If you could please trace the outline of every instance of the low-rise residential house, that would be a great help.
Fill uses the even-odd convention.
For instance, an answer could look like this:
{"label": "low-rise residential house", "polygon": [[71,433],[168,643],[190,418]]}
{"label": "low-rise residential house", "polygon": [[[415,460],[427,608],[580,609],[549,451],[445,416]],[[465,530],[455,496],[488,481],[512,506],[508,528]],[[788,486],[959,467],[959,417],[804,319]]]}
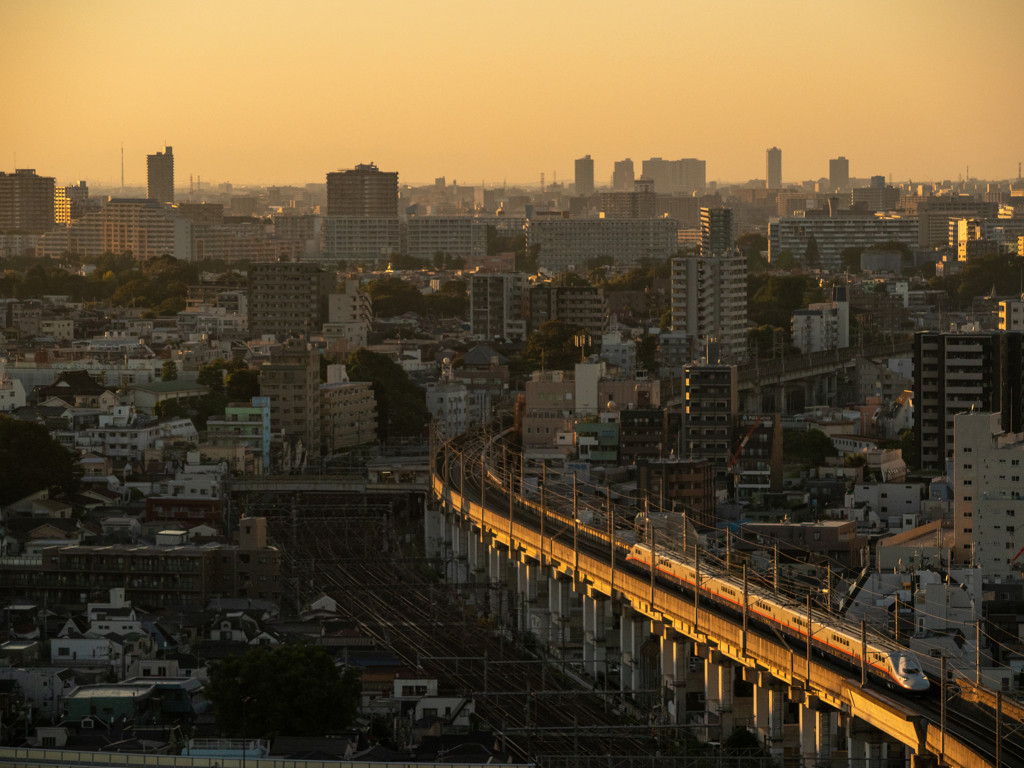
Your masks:
{"label": "low-rise residential house", "polygon": [[0,680],[16,680],[24,693],[26,701],[40,716],[47,719],[59,718],[63,709],[63,700],[78,686],[77,677],[71,669],[64,667],[12,667],[0,666]]}

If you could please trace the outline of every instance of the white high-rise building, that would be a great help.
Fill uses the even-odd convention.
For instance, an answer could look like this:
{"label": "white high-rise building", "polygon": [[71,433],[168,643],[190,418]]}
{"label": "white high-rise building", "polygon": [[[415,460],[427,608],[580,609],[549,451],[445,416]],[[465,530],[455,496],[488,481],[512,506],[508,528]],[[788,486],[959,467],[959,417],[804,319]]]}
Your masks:
{"label": "white high-rise building", "polygon": [[735,249],[707,258],[695,256],[676,257],[672,260],[671,295],[672,333],[685,333],[691,340],[692,352],[697,353],[717,344],[720,357],[712,362],[736,363],[745,362],[746,356],[747,305],[746,298],[747,273],[745,256]]}
{"label": "white high-rise building", "polygon": [[795,310],[791,316],[793,345],[806,354],[832,349],[849,348],[849,305],[844,287],[835,287],[833,291],[832,301],[811,304],[805,309]]}
{"label": "white high-rise building", "polygon": [[1017,531],[1024,523],[1024,435],[1003,432],[1000,414],[972,410],[954,415],[954,559],[981,568],[987,582],[1021,580],[1024,569],[1024,529]]}

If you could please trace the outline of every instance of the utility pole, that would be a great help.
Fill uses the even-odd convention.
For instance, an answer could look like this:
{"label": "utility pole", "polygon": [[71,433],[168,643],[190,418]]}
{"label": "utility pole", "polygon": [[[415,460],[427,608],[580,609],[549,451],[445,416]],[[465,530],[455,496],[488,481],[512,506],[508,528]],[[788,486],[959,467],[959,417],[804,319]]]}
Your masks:
{"label": "utility pole", "polygon": [[742,642],[742,647],[741,651],[743,656],[746,657],[747,649],[748,616],[749,612],[748,572],[746,562],[743,565],[743,619]]}
{"label": "utility pole", "polygon": [[651,582],[651,589],[650,598],[652,613],[654,608],[656,585],[656,530],[648,517],[648,523],[651,527],[650,533],[651,535],[651,568],[650,572]]}
{"label": "utility pole", "polygon": [[544,558],[545,542],[545,527],[546,511],[545,502],[546,480],[546,460],[542,459],[542,482],[540,496],[540,508],[541,506],[540,521],[541,555],[540,562],[542,569],[545,564]]}
{"label": "utility pole", "polygon": [[812,628],[812,596],[808,593],[807,598],[806,627],[807,635],[805,691],[809,691],[810,687],[812,655],[812,637],[813,633]]}
{"label": "utility pole", "polygon": [[694,630],[696,635],[699,627],[699,603],[700,581],[699,543],[699,536],[698,541],[694,543],[695,563],[694,592]]}
{"label": "utility pole", "polygon": [[861,688],[866,687],[867,679],[867,653],[866,630],[866,622],[862,618],[861,623]]}
{"label": "utility pole", "polygon": [[577,482],[577,475],[575,469],[573,471],[573,514],[574,536],[574,579],[578,580],[579,566],[579,557],[578,536],[579,532],[578,509]]}
{"label": "utility pole", "polygon": [[981,649],[981,621],[979,618],[976,622],[976,683],[979,688],[982,684],[981,671],[982,662]]}
{"label": "utility pole", "polygon": [[[615,534],[615,523],[613,510],[610,495],[612,489],[608,486],[607,506],[610,544],[610,565],[611,569],[610,590],[610,597],[614,601],[615,581],[615,565],[616,557]],[[607,683],[607,670],[606,672],[606,685]]]}
{"label": "utility pole", "polygon": [[941,677],[940,686],[941,706],[940,727],[941,739],[940,762],[944,761],[945,751],[946,717],[947,702],[946,697],[947,658],[944,654],[941,659]]}
{"label": "utility pole", "polygon": [[776,543],[774,547],[774,566],[773,585],[775,593],[778,593],[779,589],[779,567],[778,544]]}

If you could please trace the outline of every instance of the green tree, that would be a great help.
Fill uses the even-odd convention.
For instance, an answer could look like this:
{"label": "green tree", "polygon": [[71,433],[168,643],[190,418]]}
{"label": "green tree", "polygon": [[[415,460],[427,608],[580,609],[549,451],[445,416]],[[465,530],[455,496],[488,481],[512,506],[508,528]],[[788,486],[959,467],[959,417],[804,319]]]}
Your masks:
{"label": "green tree", "polygon": [[749,232],[741,234],[736,240],[735,244],[738,249],[747,253],[752,252],[759,253],[768,250],[769,246],[767,238],[763,234],[755,232]]}
{"label": "green tree", "polygon": [[209,387],[212,393],[223,393],[226,376],[235,371],[248,369],[248,365],[244,361],[236,359],[229,360],[218,358],[199,368],[197,379],[198,384]]}
{"label": "green tree", "polygon": [[840,260],[843,270],[853,274],[859,274],[861,271],[861,255],[864,249],[861,247],[852,246],[842,249],[840,256]]}
{"label": "green tree", "polygon": [[658,349],[658,336],[649,334],[642,337],[637,344],[638,350],[638,354],[637,358],[639,367],[653,373],[658,367],[657,357]]}
{"label": "green tree", "polygon": [[814,283],[809,277],[800,275],[779,275],[763,274],[748,278],[748,320],[758,326],[768,325],[773,327],[790,328],[792,311],[806,306],[804,299],[806,293]]}
{"label": "green tree", "polygon": [[[230,657],[211,665],[207,695],[214,708],[218,730],[231,737],[270,738],[283,734],[290,736],[322,736],[328,732],[347,727],[357,716],[361,690],[359,674],[354,668],[341,674],[330,656],[321,648],[312,645],[288,644],[272,648],[254,647],[241,657]],[[243,735],[243,716],[246,730]]]}
{"label": "green tree", "polygon": [[822,431],[815,429],[810,429],[806,431],[794,430],[788,430],[784,432],[783,441],[783,448],[784,456],[787,461],[797,462],[805,466],[812,467],[823,465],[826,458],[838,456],[838,452],[831,438]]}
{"label": "green tree", "polygon": [[820,255],[818,246],[816,241],[816,237],[812,234],[809,238],[804,256],[804,263],[809,266],[813,267],[818,265],[820,261]]}
{"label": "green tree", "polygon": [[772,258],[770,263],[772,268],[787,271],[791,271],[798,268],[799,264],[795,256],[791,250],[785,249],[780,252],[776,258]]}
{"label": "green tree", "polygon": [[47,488],[53,497],[73,495],[77,491],[82,470],[75,456],[54,440],[42,425],[13,418],[5,414],[0,414],[0,506],[10,504],[28,495]]}
{"label": "green tree", "polygon": [[236,402],[250,402],[253,397],[258,397],[260,393],[260,374],[258,370],[250,368],[240,368],[234,370],[224,378],[225,392],[229,401]]}
{"label": "green tree", "polygon": [[372,301],[374,314],[378,317],[385,318],[396,317],[411,311],[423,315],[424,297],[414,285],[394,276],[388,276],[369,282],[365,288]]}
{"label": "green tree", "polygon": [[767,271],[771,265],[767,258],[760,253],[751,251],[747,253],[747,270],[748,274],[758,274]]}
{"label": "green tree", "polygon": [[468,315],[469,303],[466,281],[462,280],[452,280],[447,282],[436,292],[422,297],[423,313],[443,318],[456,317],[465,319]]}
{"label": "green tree", "polygon": [[582,327],[555,320],[545,322],[540,329],[529,336],[518,358],[514,358],[510,366],[519,374],[538,369],[556,370],[569,369],[580,361],[583,353],[589,354],[592,350],[591,345],[581,352],[577,344],[577,336],[585,331]]}
{"label": "green tree", "polygon": [[378,436],[382,443],[397,436],[418,436],[422,434],[429,417],[425,402],[424,392],[412,382],[400,365],[386,356],[361,348],[350,355],[347,362],[347,372],[351,381],[371,382],[378,410]]}
{"label": "green tree", "polygon": [[176,363],[172,360],[165,360],[161,367],[161,381],[167,382],[168,381],[173,381],[178,379],[178,369]]}
{"label": "green tree", "polygon": [[670,332],[672,328],[672,313],[670,309],[665,311],[661,314],[659,327],[662,333]]}
{"label": "green tree", "polygon": [[160,420],[182,418],[187,417],[187,412],[178,399],[168,399],[156,403],[154,406],[154,415]]}

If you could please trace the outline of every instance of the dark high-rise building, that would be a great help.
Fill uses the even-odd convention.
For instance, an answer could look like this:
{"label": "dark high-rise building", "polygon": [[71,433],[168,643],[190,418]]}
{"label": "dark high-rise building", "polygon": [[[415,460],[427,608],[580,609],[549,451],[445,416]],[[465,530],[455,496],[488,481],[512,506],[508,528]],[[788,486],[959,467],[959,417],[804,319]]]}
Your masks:
{"label": "dark high-rise building", "polygon": [[248,270],[248,319],[250,335],[258,339],[265,335],[279,337],[294,334],[305,336],[320,332],[324,323],[329,319],[329,295],[338,285],[334,272],[326,272],[315,264],[303,262],[263,262],[251,264]]}
{"label": "dark high-rise building", "polygon": [[701,257],[708,257],[718,254],[723,254],[732,248],[735,238],[735,226],[732,208],[717,207],[713,208],[701,208]]}
{"label": "dark high-rise building", "polygon": [[782,185],[782,151],[776,147],[772,147],[766,151],[766,187],[769,189],[780,189]]}
{"label": "dark high-rise building", "polygon": [[612,183],[613,191],[634,191],[635,175],[634,166],[632,160],[628,158],[622,161],[615,161]]}
{"label": "dark high-rise building", "polygon": [[379,219],[398,218],[398,172],[381,172],[373,163],[357,165],[354,169],[327,173],[327,215],[333,217],[346,217],[368,219]]}
{"label": "dark high-rise building", "polygon": [[148,199],[163,203],[174,203],[174,160],[171,146],[166,146],[164,152],[160,152],[147,156],[147,195]]}
{"label": "dark high-rise building", "polygon": [[845,191],[849,189],[849,161],[844,157],[829,160],[829,181],[830,191]]}
{"label": "dark high-rise building", "polygon": [[38,176],[33,169],[18,169],[12,174],[0,173],[0,232],[18,230],[32,233],[43,232],[53,229],[55,222],[55,178]]}
{"label": "dark high-rise building", "polygon": [[595,191],[594,174],[594,163],[589,154],[584,157],[575,161],[575,178],[576,194],[581,196],[590,195]]}
{"label": "dark high-rise building", "polygon": [[954,414],[973,409],[1000,413],[1004,432],[1024,432],[1024,389],[1021,382],[1024,377],[1024,335],[1020,332],[962,330],[954,332],[918,332],[914,339],[914,434],[920,453],[920,469],[944,471],[946,459],[954,447]]}
{"label": "dark high-rise building", "polygon": [[654,191],[658,193],[675,193],[680,192],[689,193],[703,191],[706,186],[706,161],[693,158],[689,158],[677,160],[665,160],[659,157],[643,161],[642,168],[643,176],[654,181]]}

